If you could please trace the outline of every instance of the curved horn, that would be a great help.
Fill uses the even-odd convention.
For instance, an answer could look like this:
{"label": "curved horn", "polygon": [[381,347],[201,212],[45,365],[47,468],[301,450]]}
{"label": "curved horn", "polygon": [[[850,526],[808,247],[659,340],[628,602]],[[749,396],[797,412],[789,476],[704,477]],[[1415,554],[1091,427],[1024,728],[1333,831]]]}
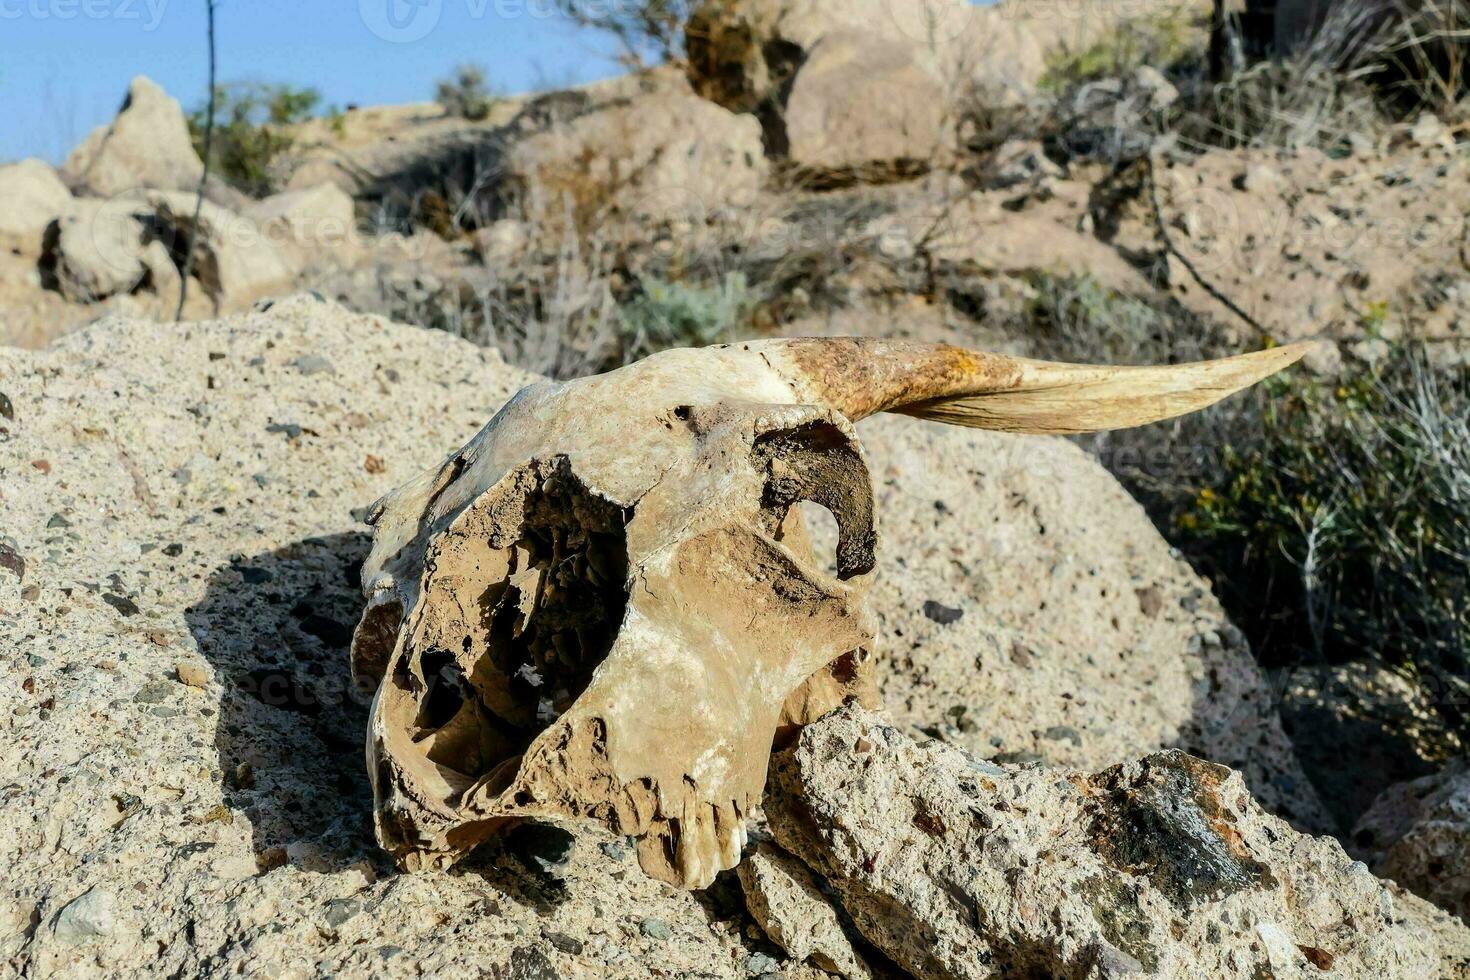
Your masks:
{"label": "curved horn", "polygon": [[859,338],[810,338],[778,342],[789,362],[788,379],[814,401],[831,406],[854,420],[887,411],[970,427],[1031,434],[1072,434],[1138,426],[1200,410],[1298,361],[1314,345],[1309,341],[1213,361],[1154,367],[1115,367],[1066,364],[973,351],[948,345]]}

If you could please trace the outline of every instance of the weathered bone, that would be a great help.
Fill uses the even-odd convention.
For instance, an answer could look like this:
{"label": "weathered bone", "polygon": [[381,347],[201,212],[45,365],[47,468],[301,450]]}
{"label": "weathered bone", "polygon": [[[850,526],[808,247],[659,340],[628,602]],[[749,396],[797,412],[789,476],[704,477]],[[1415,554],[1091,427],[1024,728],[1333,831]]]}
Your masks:
{"label": "weathered bone", "polygon": [[[932,345],[841,339],[775,341],[666,352],[597,378],[536,384],[517,394],[467,446],[374,506],[375,540],[363,574],[369,604],[353,641],[353,673],[376,685],[367,749],[379,841],[405,869],[448,865],[513,821],[535,817],[580,818],[638,838],[640,861],[647,873],[682,887],[702,887],[739,861],[746,815],[761,795],[773,740],[849,699],[876,701],[867,663],[873,630],[863,601],[875,562],[876,532],[868,469],[851,423],[881,410],[1016,432],[1077,432],[1142,424],[1201,408],[1297,360],[1307,349],[1301,344],[1210,363],[1160,368],[1106,368],[1053,364]],[[794,504],[813,501],[833,513],[839,528],[835,577],[815,562]]]}

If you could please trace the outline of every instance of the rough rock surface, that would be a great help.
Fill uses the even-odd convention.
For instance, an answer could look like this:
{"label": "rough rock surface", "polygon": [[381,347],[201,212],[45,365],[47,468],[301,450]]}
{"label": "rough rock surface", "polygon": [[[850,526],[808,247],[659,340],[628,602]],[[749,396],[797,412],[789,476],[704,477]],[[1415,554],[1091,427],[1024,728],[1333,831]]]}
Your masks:
{"label": "rough rock surface", "polygon": [[[846,0],[836,3],[712,0],[694,13],[687,32],[691,81],[701,95],[731,109],[758,113],[765,126],[767,150],[811,176],[870,175],[885,166],[918,167],[954,144],[956,108],[973,81],[966,75],[977,68],[1022,90],[1039,78],[1044,66],[1042,47],[1009,16],[976,11],[959,0],[932,0],[902,5],[880,0]],[[975,40],[1001,57],[969,59]]]}
{"label": "rough rock surface", "polygon": [[961,275],[979,273],[1018,276],[1041,273],[1057,276],[1089,276],[1106,287],[1131,294],[1149,294],[1153,289],[1143,274],[1121,254],[1095,236],[1079,230],[1089,209],[1090,186],[1080,181],[1049,180],[1042,199],[1033,200],[1026,188],[972,192],[950,198],[908,199],[891,213],[873,222],[871,229],[890,250],[899,244],[916,249],[921,242],[929,260],[945,273]]}
{"label": "rough rock surface", "polygon": [[[1465,265],[1468,231],[1463,216],[1470,203],[1470,154],[1463,149],[1404,145],[1348,161],[1335,161],[1314,148],[1277,154],[1212,152],[1186,164],[1157,168],[1160,203],[1172,240],[1211,284],[1233,298],[1278,339],[1293,339],[1320,334],[1350,343],[1363,340],[1363,322],[1378,313],[1387,340],[1410,328],[1431,340],[1456,340],[1470,311],[1470,271]],[[1158,230],[1146,192],[1119,219],[1115,245],[1129,253],[1154,249]],[[1185,303],[1220,317],[1221,308],[1177,261],[1170,263],[1170,282]]]}
{"label": "rough rock surface", "polygon": [[[288,290],[295,274],[286,254],[260,224],[206,200],[199,212],[193,271],[220,313],[240,309],[259,298]],[[153,192],[147,196],[159,222],[176,244],[176,250],[182,252],[195,231],[194,218],[197,199],[195,195],[179,192]]]}
{"label": "rough rock surface", "polygon": [[690,81],[701,95],[736,111],[757,113],[765,126],[767,151],[794,164],[799,174],[820,179],[875,178],[891,167],[898,176],[956,148],[968,112],[1011,105],[1029,97],[1046,72],[1048,53],[1082,47],[1134,15],[1159,12],[1168,4],[1156,4],[1147,12],[1124,0],[1069,0],[1041,5],[1012,2],[982,9],[961,0],[709,0],[695,11],[686,30]]}
{"label": "rough rock surface", "polygon": [[1098,768],[1165,747],[1178,747],[1244,771],[1250,789],[1268,807],[1310,830],[1326,828],[1328,820],[1281,730],[1273,698],[1241,635],[1188,564],[1172,554],[1142,509],[1090,455],[1065,441],[962,430],[881,416],[859,426],[873,469],[881,548],[873,602],[880,621],[877,645],[885,705],[897,720],[1002,761],[1039,760],[1077,768]]}
{"label": "rough rock surface", "polygon": [[137,202],[125,198],[109,199],[81,198],[48,229],[43,260],[63,296],[73,302],[88,303],[120,293],[130,292],[141,282],[148,269],[145,259],[144,228],[135,215]]}
{"label": "rough rock surface", "polygon": [[862,933],[912,975],[927,978],[1016,976],[1305,977],[1423,977],[1456,975],[1466,968],[1470,934],[1416,898],[1376,879],[1333,841],[1302,836],[1255,805],[1237,774],[1178,752],[1162,752],[1091,775],[995,766],[934,742],[920,745],[861,709],[846,707],[804,730],[797,746],[776,761],[766,807],[776,839],[824,875]]}
{"label": "rough rock surface", "polygon": [[72,195],[53,169],[41,160],[31,158],[0,167],[0,240],[14,240],[23,248],[28,245],[33,253],[38,246],[41,235],[49,224],[72,206]]}
{"label": "rough rock surface", "polygon": [[1380,876],[1392,879],[1416,894],[1465,919],[1470,918],[1470,774],[1464,758],[1457,759],[1440,772],[1388,788],[1362,817],[1352,835],[1352,845]]}
{"label": "rough rock surface", "polygon": [[148,78],[141,75],[133,79],[118,115],[111,123],[97,128],[69,154],[62,168],[63,177],[76,188],[104,197],[141,189],[189,190],[196,189],[204,167],[191,142],[186,120],[179,103]]}
{"label": "rough rock surface", "polygon": [[[528,378],[463,341],[297,298],[227,321],[176,326],[111,320],[67,337],[45,353],[0,350],[0,386],[8,411],[0,420],[0,645],[9,652],[0,667],[0,845],[0,962],[30,975],[401,974],[622,977],[666,971],[732,979],[773,948],[744,939],[738,901],[674,892],[644,877],[623,841],[526,827],[452,874],[396,875],[372,840],[362,742],[367,706],[347,683],[345,643],[361,602],[353,580],[367,542],[353,512],[460,442]],[[819,974],[791,963],[786,976],[806,980]]]}
{"label": "rough rock surface", "polygon": [[614,101],[514,143],[506,153],[505,174],[514,194],[541,196],[550,214],[562,213],[568,205],[587,218],[610,212],[638,219],[703,220],[720,211],[753,200],[767,175],[759,125],[753,118],[734,114],[673,85],[648,92],[635,99]]}
{"label": "rough rock surface", "polygon": [[839,913],[821,892],[812,872],[797,859],[771,844],[761,842],[737,869],[748,907],[757,922],[771,939],[797,961],[809,960],[819,968],[852,980],[865,980],[873,976],[872,970],[855,950],[844,929]]}
{"label": "rough rock surface", "polygon": [[[453,873],[397,876],[372,841],[361,743],[367,706],[347,682],[345,643],[361,603],[354,579],[367,539],[353,512],[463,443],[527,377],[467,343],[298,297],[232,320],[178,326],[108,320],[36,354],[0,349],[0,389],[12,410],[0,421],[0,644],[13,653],[0,667],[0,770],[11,774],[0,797],[0,853],[8,884],[0,900],[0,956],[35,972],[86,971],[390,972],[411,961],[449,972],[507,966],[600,976],[642,975],[652,968],[737,977],[770,947],[753,947],[713,898],[674,894],[644,879],[620,842],[583,834],[553,872],[519,856],[514,839]],[[1246,655],[1195,577],[1169,554],[1140,511],[1082,451],[1057,440],[1019,440],[892,419],[864,426],[879,498],[882,581],[874,592],[887,697],[902,718],[1002,752],[1044,749],[1056,760],[1096,767],[1169,744],[1197,745],[1228,761],[1251,756],[1253,780],[1301,819],[1308,790],[1279,788],[1289,758]],[[111,932],[68,945],[56,936],[62,910],[93,888],[114,896]],[[977,733],[957,704],[986,726]]]}
{"label": "rough rock surface", "polygon": [[355,212],[352,197],[333,183],[322,183],[312,186],[283,192],[253,203],[242,212],[243,216],[256,224],[267,239],[279,246],[311,253],[316,250],[340,248],[355,235]]}

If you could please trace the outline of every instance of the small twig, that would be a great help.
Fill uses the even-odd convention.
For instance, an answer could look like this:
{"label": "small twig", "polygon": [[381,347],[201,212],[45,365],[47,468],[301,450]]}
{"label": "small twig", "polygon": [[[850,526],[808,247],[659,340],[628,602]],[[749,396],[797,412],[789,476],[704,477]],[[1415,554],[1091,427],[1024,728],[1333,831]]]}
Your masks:
{"label": "small twig", "polygon": [[216,79],[215,0],[207,0],[206,7],[207,19],[208,75],[209,94],[203,146],[203,165],[185,258],[182,268],[179,295],[174,322],[181,322],[187,294],[189,277],[192,273],[199,228],[207,182],[209,177],[212,152],[212,140],[215,121],[217,92]]}
{"label": "small twig", "polygon": [[1154,216],[1165,250],[1182,264],[1199,286],[1263,337],[1268,336],[1269,332],[1266,328],[1229,297],[1206,280],[1191,260],[1177,248],[1168,230],[1159,198],[1153,159],[1150,153],[1144,157],[1150,198]]}

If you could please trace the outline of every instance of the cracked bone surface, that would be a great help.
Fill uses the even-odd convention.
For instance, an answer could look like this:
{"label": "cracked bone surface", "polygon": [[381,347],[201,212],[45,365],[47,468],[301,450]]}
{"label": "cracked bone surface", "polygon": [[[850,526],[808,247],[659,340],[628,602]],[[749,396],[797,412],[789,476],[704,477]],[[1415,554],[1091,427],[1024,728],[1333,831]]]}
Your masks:
{"label": "cracked bone surface", "polygon": [[[407,870],[450,865],[496,832],[523,818],[576,818],[637,838],[645,872],[680,887],[703,887],[741,858],[747,814],[761,797],[773,742],[850,699],[873,705],[869,660],[873,628],[864,598],[876,563],[877,532],[867,465],[852,423],[882,410],[1013,433],[1068,433],[1143,424],[1201,408],[1296,361],[1307,349],[1299,344],[1209,363],[1156,368],[1110,368],[1052,364],[933,345],[850,339],[773,340],[667,352],[602,376],[532,385],[514,396],[465,447],[373,506],[374,544],[362,574],[368,605],[353,641],[353,671],[359,681],[377,685],[366,743],[379,841]],[[831,564],[817,560],[801,525],[799,502],[825,507],[837,521],[836,556]]]}

